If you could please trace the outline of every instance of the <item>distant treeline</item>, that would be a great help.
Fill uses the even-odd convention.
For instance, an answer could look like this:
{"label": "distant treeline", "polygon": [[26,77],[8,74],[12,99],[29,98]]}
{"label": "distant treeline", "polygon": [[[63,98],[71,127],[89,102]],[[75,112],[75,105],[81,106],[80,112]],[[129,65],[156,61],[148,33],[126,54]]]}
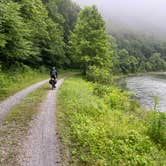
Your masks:
{"label": "distant treeline", "polygon": [[122,32],[112,32],[111,34],[114,38],[114,42],[113,46],[115,50],[115,56],[113,56],[113,61],[114,67],[113,69],[115,73],[117,73],[121,72],[126,74],[127,73],[145,72],[148,71],[161,71],[166,70],[166,42],[150,37],[146,35],[138,34],[128,31],[129,32],[124,32],[120,31]]}

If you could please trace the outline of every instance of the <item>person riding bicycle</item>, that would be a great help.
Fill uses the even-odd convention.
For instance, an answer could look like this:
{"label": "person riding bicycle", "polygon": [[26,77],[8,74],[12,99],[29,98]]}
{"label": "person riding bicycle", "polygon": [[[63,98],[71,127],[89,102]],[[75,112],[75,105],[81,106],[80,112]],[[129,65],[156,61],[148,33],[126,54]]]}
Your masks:
{"label": "person riding bicycle", "polygon": [[50,71],[50,76],[52,80],[53,77],[54,81],[58,76],[58,74],[54,66]]}
{"label": "person riding bicycle", "polygon": [[56,85],[57,80],[56,82],[56,78],[58,77],[58,74],[54,66],[50,71],[50,78],[51,76],[50,84],[52,84],[53,88],[56,88],[55,83]]}

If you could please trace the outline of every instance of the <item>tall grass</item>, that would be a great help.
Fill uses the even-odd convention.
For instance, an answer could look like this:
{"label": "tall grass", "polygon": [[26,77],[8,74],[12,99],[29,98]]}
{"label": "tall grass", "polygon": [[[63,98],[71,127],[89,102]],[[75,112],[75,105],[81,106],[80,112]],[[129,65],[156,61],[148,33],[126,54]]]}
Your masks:
{"label": "tall grass", "polygon": [[166,114],[164,113],[155,112],[151,112],[150,114],[149,112],[149,117],[147,121],[148,123],[147,122],[148,128],[148,133],[150,137],[154,142],[159,144],[161,146],[166,149]]}
{"label": "tall grass", "polygon": [[101,95],[103,96],[97,95],[100,90],[95,85],[84,80],[78,77],[74,77],[66,81],[61,87],[58,98],[58,124],[64,147],[68,147],[70,156],[70,165],[102,166],[107,165],[119,166],[126,165],[162,165],[166,163],[166,152],[163,148],[159,148],[151,139],[147,133],[148,128],[142,120],[131,112],[131,108],[128,96],[125,92],[124,94],[115,87],[105,88],[106,92]]}

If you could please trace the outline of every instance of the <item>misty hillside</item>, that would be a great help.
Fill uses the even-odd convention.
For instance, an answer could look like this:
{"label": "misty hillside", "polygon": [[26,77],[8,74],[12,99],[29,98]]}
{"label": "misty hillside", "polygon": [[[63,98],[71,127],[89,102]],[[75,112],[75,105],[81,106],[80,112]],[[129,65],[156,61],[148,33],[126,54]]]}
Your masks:
{"label": "misty hillside", "polygon": [[99,9],[108,25],[112,24],[111,25],[114,30],[114,26],[117,29],[125,30],[126,28],[132,31],[134,31],[138,33],[144,33],[150,35],[157,37],[155,38],[164,39],[166,36],[166,27],[165,18],[166,14],[165,10],[166,2],[161,0],[156,1],[154,0],[133,0],[135,1],[129,0],[104,0],[106,1],[98,0],[83,0],[85,1],[77,0],[73,0],[77,3],[82,7],[87,5],[91,5],[95,4]]}
{"label": "misty hillside", "polygon": [[77,3],[82,7],[93,4],[97,6],[102,16],[106,23],[107,31],[110,35],[112,39],[111,44],[114,50],[113,62],[114,66],[114,72],[130,73],[150,71],[157,71],[165,69],[166,51],[166,26],[164,21],[164,14],[166,15],[165,11],[163,8],[163,2],[159,1],[138,1],[139,0],[134,1],[128,0],[124,1],[120,0],[115,1],[111,0],[112,1],[90,0],[81,1],[79,0],[75,0],[76,4]]}

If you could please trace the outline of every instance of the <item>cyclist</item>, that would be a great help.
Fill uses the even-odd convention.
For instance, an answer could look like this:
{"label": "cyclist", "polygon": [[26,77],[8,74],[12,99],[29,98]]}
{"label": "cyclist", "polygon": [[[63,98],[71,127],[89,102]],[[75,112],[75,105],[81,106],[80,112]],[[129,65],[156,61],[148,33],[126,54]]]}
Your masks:
{"label": "cyclist", "polygon": [[49,83],[51,83],[53,88],[56,88],[55,83],[56,85],[57,80],[56,82],[56,78],[58,77],[58,74],[54,66],[50,71],[51,82]]}

